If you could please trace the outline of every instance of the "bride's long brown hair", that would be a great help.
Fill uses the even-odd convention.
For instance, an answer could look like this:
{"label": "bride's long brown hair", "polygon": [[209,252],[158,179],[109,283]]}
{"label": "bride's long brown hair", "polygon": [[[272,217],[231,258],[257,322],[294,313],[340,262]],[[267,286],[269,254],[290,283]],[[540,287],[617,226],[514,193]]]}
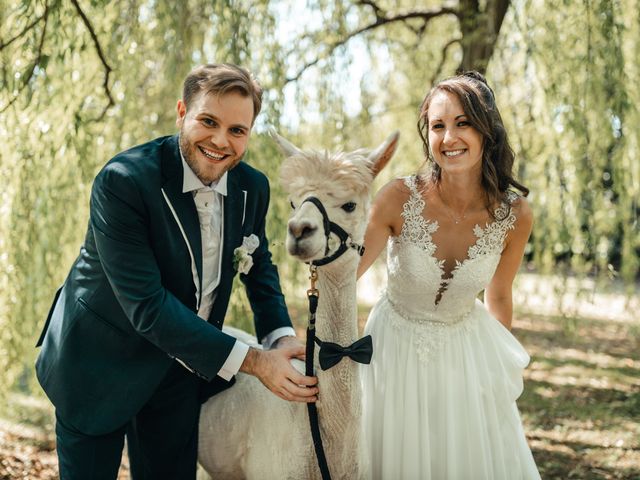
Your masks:
{"label": "bride's long brown hair", "polygon": [[431,101],[437,92],[444,91],[454,94],[458,97],[469,122],[483,137],[482,170],[481,184],[486,196],[486,207],[490,215],[494,216],[492,205],[507,200],[506,195],[510,187],[517,188],[525,198],[529,194],[529,189],[514,179],[513,173],[514,153],[509,143],[507,134],[492,91],[483,75],[475,71],[470,71],[459,75],[442,80],[431,89],[421,104],[417,127],[423,143],[426,164],[431,166],[431,179],[437,185],[440,181],[442,172],[440,166],[434,161],[430,148],[428,137],[428,114]]}

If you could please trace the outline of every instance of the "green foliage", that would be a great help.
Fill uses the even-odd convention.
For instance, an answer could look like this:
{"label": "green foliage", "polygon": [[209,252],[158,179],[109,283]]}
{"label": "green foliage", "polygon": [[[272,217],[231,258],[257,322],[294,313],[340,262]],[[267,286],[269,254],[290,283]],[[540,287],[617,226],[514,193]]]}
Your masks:
{"label": "green foliage", "polygon": [[[271,124],[297,144],[319,148],[373,147],[394,130],[402,131],[401,145],[393,162],[377,181],[378,186],[392,177],[417,171],[424,159],[416,128],[418,106],[436,77],[453,73],[464,53],[454,40],[462,34],[455,15],[441,15],[425,24],[416,19],[371,28],[346,41],[348,34],[376,19],[372,8],[359,2],[268,0],[103,1],[4,0],[0,13],[0,175],[0,272],[0,362],[8,366],[0,377],[0,392],[17,383],[30,390],[36,341],[56,288],[61,284],[81,244],[87,223],[89,191],[93,177],[104,163],[117,152],[157,136],[175,133],[175,107],[183,77],[193,65],[211,61],[240,63],[251,69],[266,89],[263,114],[259,117],[246,160],[268,174],[273,189],[267,231],[290,304],[301,298],[306,284],[303,267],[287,258],[283,245],[289,206],[277,179],[281,155],[263,132]],[[533,265],[540,270],[621,277],[632,289],[639,270],[638,200],[640,193],[639,135],[640,69],[636,56],[640,48],[640,17],[637,0],[585,0],[579,3],[556,0],[527,0],[512,2],[487,71],[519,159],[517,166],[520,178],[533,190],[530,199],[537,219],[528,255]],[[229,319],[238,326],[250,328],[250,310],[242,294],[233,297]],[[377,4],[398,11],[438,8],[441,2],[402,1]]]}
{"label": "green foliage", "polygon": [[632,289],[639,272],[640,232],[638,225],[640,189],[640,165],[637,161],[639,132],[635,126],[638,121],[639,80],[636,48],[640,37],[637,1],[588,0],[575,5],[550,0],[528,2],[513,9],[506,26],[507,30],[490,72],[498,78],[496,89],[501,105],[508,105],[505,117],[520,158],[520,175],[532,191],[531,199],[537,219],[532,242],[533,259],[537,266],[547,270],[564,271],[580,274],[597,274],[606,280],[619,274]]}

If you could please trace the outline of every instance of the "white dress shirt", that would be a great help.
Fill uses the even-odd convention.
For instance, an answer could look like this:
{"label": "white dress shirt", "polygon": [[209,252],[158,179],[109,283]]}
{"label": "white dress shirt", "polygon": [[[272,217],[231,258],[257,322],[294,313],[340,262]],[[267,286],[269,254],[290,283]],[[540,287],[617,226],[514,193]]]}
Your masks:
{"label": "white dress shirt", "polygon": [[[203,258],[202,267],[202,291],[199,295],[199,300],[198,316],[207,321],[217,294],[216,290],[220,280],[221,255],[224,236],[224,208],[223,197],[227,195],[227,172],[217,181],[208,186],[202,183],[182,157],[183,171],[183,193],[192,192],[198,213],[201,233]],[[238,372],[249,350],[249,346],[237,339],[221,370],[216,374],[228,381]],[[283,336],[295,336],[295,331],[290,327],[281,327],[271,332],[261,340],[264,349],[270,348],[273,343]],[[193,269],[194,282],[198,292],[200,284],[197,271]]]}

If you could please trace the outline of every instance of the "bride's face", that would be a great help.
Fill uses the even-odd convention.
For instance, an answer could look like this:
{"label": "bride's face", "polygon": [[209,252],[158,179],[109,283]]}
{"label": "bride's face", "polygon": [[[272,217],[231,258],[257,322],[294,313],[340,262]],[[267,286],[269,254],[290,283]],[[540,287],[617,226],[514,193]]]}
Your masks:
{"label": "bride's face", "polygon": [[471,125],[459,99],[455,94],[445,91],[440,91],[433,96],[428,108],[428,135],[430,148],[435,161],[444,172],[453,174],[466,172],[481,171],[483,147],[483,138],[480,132]]}

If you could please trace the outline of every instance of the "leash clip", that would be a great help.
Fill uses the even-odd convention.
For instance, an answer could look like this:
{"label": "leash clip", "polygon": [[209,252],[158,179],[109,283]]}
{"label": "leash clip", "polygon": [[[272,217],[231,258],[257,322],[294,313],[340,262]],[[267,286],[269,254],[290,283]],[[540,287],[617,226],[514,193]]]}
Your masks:
{"label": "leash clip", "polygon": [[316,283],[318,278],[317,269],[316,265],[310,264],[309,267],[310,273],[309,277],[311,285],[309,289],[307,291],[307,296],[318,296],[318,291],[316,287]]}

